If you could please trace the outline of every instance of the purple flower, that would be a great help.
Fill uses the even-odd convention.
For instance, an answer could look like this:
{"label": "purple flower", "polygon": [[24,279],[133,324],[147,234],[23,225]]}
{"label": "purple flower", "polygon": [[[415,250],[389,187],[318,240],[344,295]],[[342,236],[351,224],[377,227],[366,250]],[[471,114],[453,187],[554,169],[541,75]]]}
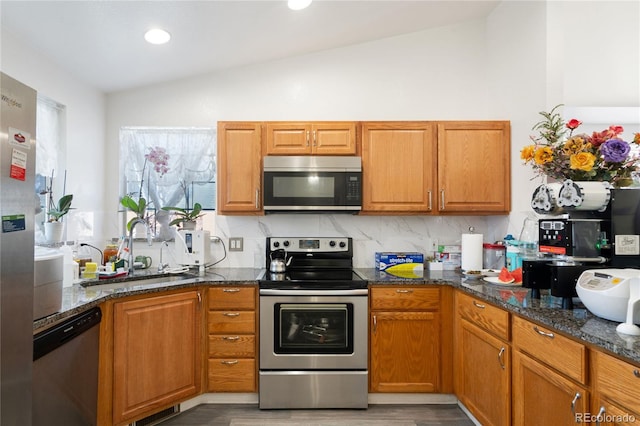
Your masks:
{"label": "purple flower", "polygon": [[627,156],[630,151],[630,147],[628,143],[620,139],[610,139],[600,146],[600,150],[604,158],[604,161],[607,162],[619,163],[624,162],[627,158]]}

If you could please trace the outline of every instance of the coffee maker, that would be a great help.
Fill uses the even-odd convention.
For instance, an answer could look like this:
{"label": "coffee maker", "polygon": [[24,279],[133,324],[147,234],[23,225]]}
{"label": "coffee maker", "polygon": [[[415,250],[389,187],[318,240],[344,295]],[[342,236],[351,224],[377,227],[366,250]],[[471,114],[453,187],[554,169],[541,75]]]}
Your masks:
{"label": "coffee maker", "polygon": [[[615,253],[615,245],[616,235],[621,232],[627,234],[640,232],[640,226],[629,224],[634,221],[630,216],[638,217],[638,206],[640,206],[640,190],[626,190],[630,192],[611,188],[610,184],[603,182],[575,182],[568,180],[560,184],[543,185],[536,189],[532,198],[532,209],[543,216],[538,221],[539,237],[538,256],[523,260],[523,287],[532,288],[532,297],[540,299],[540,290],[549,289],[552,296],[559,297],[563,308],[572,310],[573,304],[572,298],[577,297],[575,285],[582,272],[588,269],[600,268],[623,264],[630,265],[634,263],[640,267],[640,252],[630,256]],[[630,240],[620,235],[619,245]],[[622,209],[628,217],[624,220],[620,219]]]}

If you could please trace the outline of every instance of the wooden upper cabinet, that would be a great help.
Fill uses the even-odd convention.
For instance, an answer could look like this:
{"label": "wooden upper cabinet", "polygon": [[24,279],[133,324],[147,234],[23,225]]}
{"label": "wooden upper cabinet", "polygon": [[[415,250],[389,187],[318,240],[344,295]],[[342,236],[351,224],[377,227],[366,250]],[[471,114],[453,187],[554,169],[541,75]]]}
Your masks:
{"label": "wooden upper cabinet", "polygon": [[262,212],[262,196],[261,192],[262,172],[262,128],[261,123],[249,122],[218,122],[218,160],[217,209],[220,214],[257,214]]}
{"label": "wooden upper cabinet", "polygon": [[355,155],[357,151],[356,136],[356,122],[317,122],[313,123],[297,122],[267,122],[266,127],[266,144],[265,151],[267,155]]}
{"label": "wooden upper cabinet", "polygon": [[416,213],[424,213],[431,212],[435,205],[435,176],[436,158],[435,125],[427,122],[367,122],[362,124],[363,212]]}
{"label": "wooden upper cabinet", "polygon": [[438,123],[437,149],[438,153],[438,210],[440,214],[452,213],[481,214],[507,214],[510,210],[511,191],[510,186],[510,123],[506,121],[454,121]]}

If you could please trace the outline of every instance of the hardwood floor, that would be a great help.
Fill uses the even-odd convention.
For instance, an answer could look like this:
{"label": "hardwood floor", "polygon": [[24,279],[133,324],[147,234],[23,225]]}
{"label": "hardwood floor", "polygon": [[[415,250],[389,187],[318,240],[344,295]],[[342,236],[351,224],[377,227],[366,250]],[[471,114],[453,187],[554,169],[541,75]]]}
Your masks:
{"label": "hardwood floor", "polygon": [[431,426],[435,425],[454,426],[473,426],[473,423],[457,405],[371,405],[365,410],[260,410],[256,404],[203,404],[186,411],[161,423],[161,426],[340,426]]}

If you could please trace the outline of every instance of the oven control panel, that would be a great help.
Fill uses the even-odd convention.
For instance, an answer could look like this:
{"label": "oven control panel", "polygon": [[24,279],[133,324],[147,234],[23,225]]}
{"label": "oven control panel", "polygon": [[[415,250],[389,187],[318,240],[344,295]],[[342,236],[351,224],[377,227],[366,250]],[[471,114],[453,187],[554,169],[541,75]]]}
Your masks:
{"label": "oven control panel", "polygon": [[272,237],[268,239],[270,243],[269,250],[273,251],[283,249],[289,252],[346,252],[350,250],[350,238],[344,237],[318,237],[314,238],[300,237],[286,237],[282,238]]}

